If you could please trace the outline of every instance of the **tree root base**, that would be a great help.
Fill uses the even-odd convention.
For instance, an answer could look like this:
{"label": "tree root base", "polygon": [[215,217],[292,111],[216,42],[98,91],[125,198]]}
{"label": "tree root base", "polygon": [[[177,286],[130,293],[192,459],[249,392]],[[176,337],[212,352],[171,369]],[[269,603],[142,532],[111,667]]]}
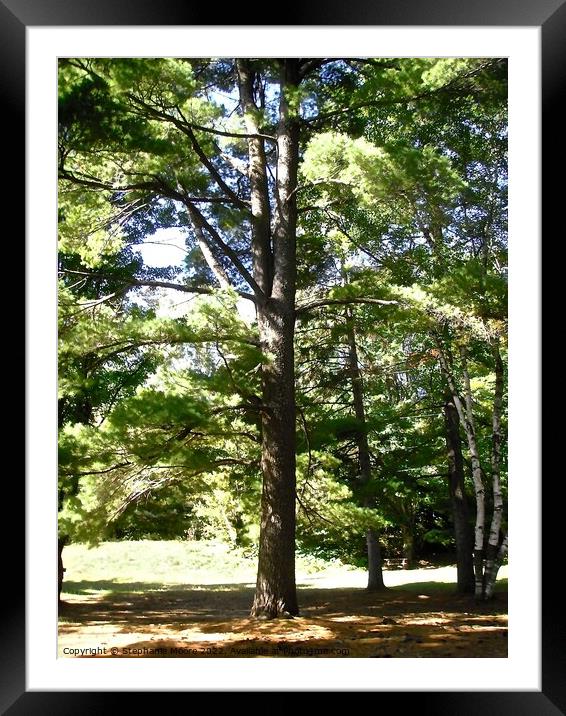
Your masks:
{"label": "tree root base", "polygon": [[262,604],[264,605],[254,605],[251,610],[250,615],[253,618],[261,620],[288,619],[293,619],[294,617],[299,615],[299,611],[298,607],[292,610],[284,605],[280,604],[274,604],[268,605]]}
{"label": "tree root base", "polygon": [[376,593],[383,592],[381,593],[388,591],[388,587],[384,585],[374,585],[370,586],[367,586],[365,589],[366,592]]}

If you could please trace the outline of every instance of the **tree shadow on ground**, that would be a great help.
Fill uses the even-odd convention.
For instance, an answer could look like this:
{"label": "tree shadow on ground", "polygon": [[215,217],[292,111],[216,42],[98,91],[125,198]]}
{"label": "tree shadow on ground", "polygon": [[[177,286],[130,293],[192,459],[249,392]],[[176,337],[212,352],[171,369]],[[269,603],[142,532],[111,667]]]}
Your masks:
{"label": "tree shadow on ground", "polygon": [[[254,587],[246,583],[234,583],[179,586],[158,585],[135,583],[115,583],[111,580],[106,580],[104,589],[109,586],[113,588],[112,593],[93,596],[99,582],[74,582],[67,592],[67,582],[64,586],[64,596],[72,594],[86,597],[63,600],[59,612],[62,621],[61,630],[65,630],[65,623],[88,625],[112,622],[118,629],[134,630],[145,625],[161,625],[170,627],[224,614],[237,614],[243,616],[248,614],[253,595]],[[133,590],[126,590],[127,586],[133,586]]]}
{"label": "tree shadow on ground", "polygon": [[156,583],[140,582],[120,582],[115,579],[104,579],[106,580],[86,581],[64,581],[64,592],[68,594],[79,595],[85,595],[89,594],[98,595],[102,592],[111,592],[112,594],[145,592],[150,591],[158,591],[168,589],[171,585],[155,582]]}
{"label": "tree shadow on ground", "polygon": [[[430,593],[443,593],[457,595],[456,585],[454,583],[437,581],[430,581],[426,582],[409,582],[397,585],[393,589],[425,594]],[[503,578],[498,580],[495,586],[495,594],[507,593],[508,583],[508,578]]]}
{"label": "tree shadow on ground", "polygon": [[[295,619],[264,621],[250,618],[249,612],[254,590],[252,585],[243,583],[159,586],[145,584],[143,593],[136,582],[132,591],[125,591],[126,584],[122,583],[110,594],[92,596],[97,582],[72,583],[77,591],[62,604],[59,642],[60,654],[65,646],[90,648],[102,645],[116,648],[117,653],[104,656],[238,657],[247,656],[293,657],[298,656],[327,657],[507,657],[506,591],[500,592],[498,598],[488,603],[476,603],[473,598],[454,594],[454,585],[430,582],[373,593],[363,589],[302,587],[298,590],[302,614]],[[106,585],[116,587],[118,583],[106,581]]]}

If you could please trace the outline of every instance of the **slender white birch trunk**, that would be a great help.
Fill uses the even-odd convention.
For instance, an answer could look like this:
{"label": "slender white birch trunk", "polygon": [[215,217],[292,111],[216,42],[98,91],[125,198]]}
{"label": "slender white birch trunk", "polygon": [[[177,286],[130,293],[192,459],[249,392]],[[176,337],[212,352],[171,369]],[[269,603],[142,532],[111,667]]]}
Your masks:
{"label": "slender white birch trunk", "polygon": [[493,596],[497,574],[506,555],[508,550],[508,538],[506,533],[497,553],[493,566],[492,577],[485,587],[485,599],[488,600]]}
{"label": "slender white birch trunk", "polygon": [[476,503],[476,512],[474,552],[475,598],[482,599],[484,589],[484,544],[485,522],[485,492],[473,418],[470,420],[472,404],[469,375],[465,361],[463,366],[465,390],[464,400],[461,398],[441,344],[438,340],[440,366],[452,394],[453,400],[466,435],[472,466],[472,474]]}
{"label": "slender white birch trunk", "polygon": [[493,342],[493,350],[495,365],[495,383],[492,424],[492,451],[491,460],[493,503],[493,510],[486,556],[485,581],[485,596],[487,600],[492,595],[498,570],[501,562],[497,563],[500,550],[498,550],[503,512],[503,499],[500,480],[501,448],[502,441],[501,428],[501,416],[503,405],[504,379],[504,370],[499,348],[499,341],[497,337]]}

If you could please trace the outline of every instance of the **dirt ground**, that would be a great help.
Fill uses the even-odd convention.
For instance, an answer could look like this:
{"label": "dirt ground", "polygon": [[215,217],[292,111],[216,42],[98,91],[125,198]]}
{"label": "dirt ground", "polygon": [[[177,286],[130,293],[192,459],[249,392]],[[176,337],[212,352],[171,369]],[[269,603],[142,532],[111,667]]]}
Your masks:
{"label": "dirt ground", "polygon": [[507,657],[507,595],[503,589],[491,603],[476,604],[472,598],[457,596],[448,589],[439,590],[426,583],[410,590],[394,588],[381,593],[369,593],[362,588],[299,588],[300,617],[261,622],[248,616],[254,590],[247,583],[156,589],[139,593],[114,593],[103,596],[87,594],[68,594],[60,610],[59,653],[61,657],[113,658],[150,657],[228,658],[257,657],[317,657],[332,658],[357,657],[392,658],[421,657]]}

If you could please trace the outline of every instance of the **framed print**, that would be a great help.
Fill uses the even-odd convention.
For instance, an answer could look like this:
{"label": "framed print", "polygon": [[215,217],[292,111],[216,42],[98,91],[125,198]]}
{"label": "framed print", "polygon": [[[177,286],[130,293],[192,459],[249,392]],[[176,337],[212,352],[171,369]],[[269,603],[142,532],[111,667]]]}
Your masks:
{"label": "framed print", "polygon": [[[26,205],[22,183],[9,176],[6,207],[22,206],[26,217],[26,368],[26,552],[10,569],[7,590],[17,600],[26,584],[26,599],[5,612],[0,694],[3,712],[17,714],[98,710],[114,699],[119,709],[131,691],[380,691],[378,698],[403,699],[403,706],[438,714],[507,713],[557,714],[566,712],[564,621],[555,581],[559,522],[538,517],[528,528],[521,521],[541,504],[539,409],[540,238],[539,214],[544,207],[545,227],[552,207],[560,206],[554,169],[561,151],[558,98],[564,85],[566,12],[563,2],[481,2],[466,6],[410,0],[377,7],[369,3],[310,5],[299,11],[289,8],[280,25],[263,25],[231,7],[220,22],[211,23],[213,13],[173,2],[120,5],[30,0],[0,0],[3,73],[2,85],[10,144],[19,136],[26,158]],[[514,489],[528,497],[510,502],[510,633],[508,658],[460,659],[392,659],[378,663],[373,659],[238,659],[224,660],[202,659],[61,659],[56,650],[52,564],[54,542],[45,506],[57,501],[56,489],[48,484],[55,474],[57,426],[48,419],[54,409],[56,274],[52,244],[56,230],[56,140],[56,62],[58,57],[181,57],[185,46],[189,57],[240,57],[243,50],[257,57],[286,57],[285,47],[314,58],[339,46],[330,56],[352,57],[357,46],[362,57],[460,56],[508,57],[510,84],[510,231],[520,237],[512,251],[510,346],[510,472],[517,476]],[[262,290],[236,253],[226,254],[258,298]],[[545,503],[556,503],[562,484],[554,484],[543,493]],[[191,216],[197,230],[214,231],[196,210]],[[222,285],[226,272],[213,256],[209,265]],[[542,196],[538,194],[540,173],[537,135],[542,130]],[[23,496],[22,482],[10,477],[13,501]],[[229,181],[222,186],[236,204],[238,199]],[[544,593],[538,568],[542,556]],[[247,128],[249,140],[260,130]],[[222,179],[207,165],[220,187]],[[239,297],[249,297],[238,283]],[[516,111],[515,100],[526,102]]]}

